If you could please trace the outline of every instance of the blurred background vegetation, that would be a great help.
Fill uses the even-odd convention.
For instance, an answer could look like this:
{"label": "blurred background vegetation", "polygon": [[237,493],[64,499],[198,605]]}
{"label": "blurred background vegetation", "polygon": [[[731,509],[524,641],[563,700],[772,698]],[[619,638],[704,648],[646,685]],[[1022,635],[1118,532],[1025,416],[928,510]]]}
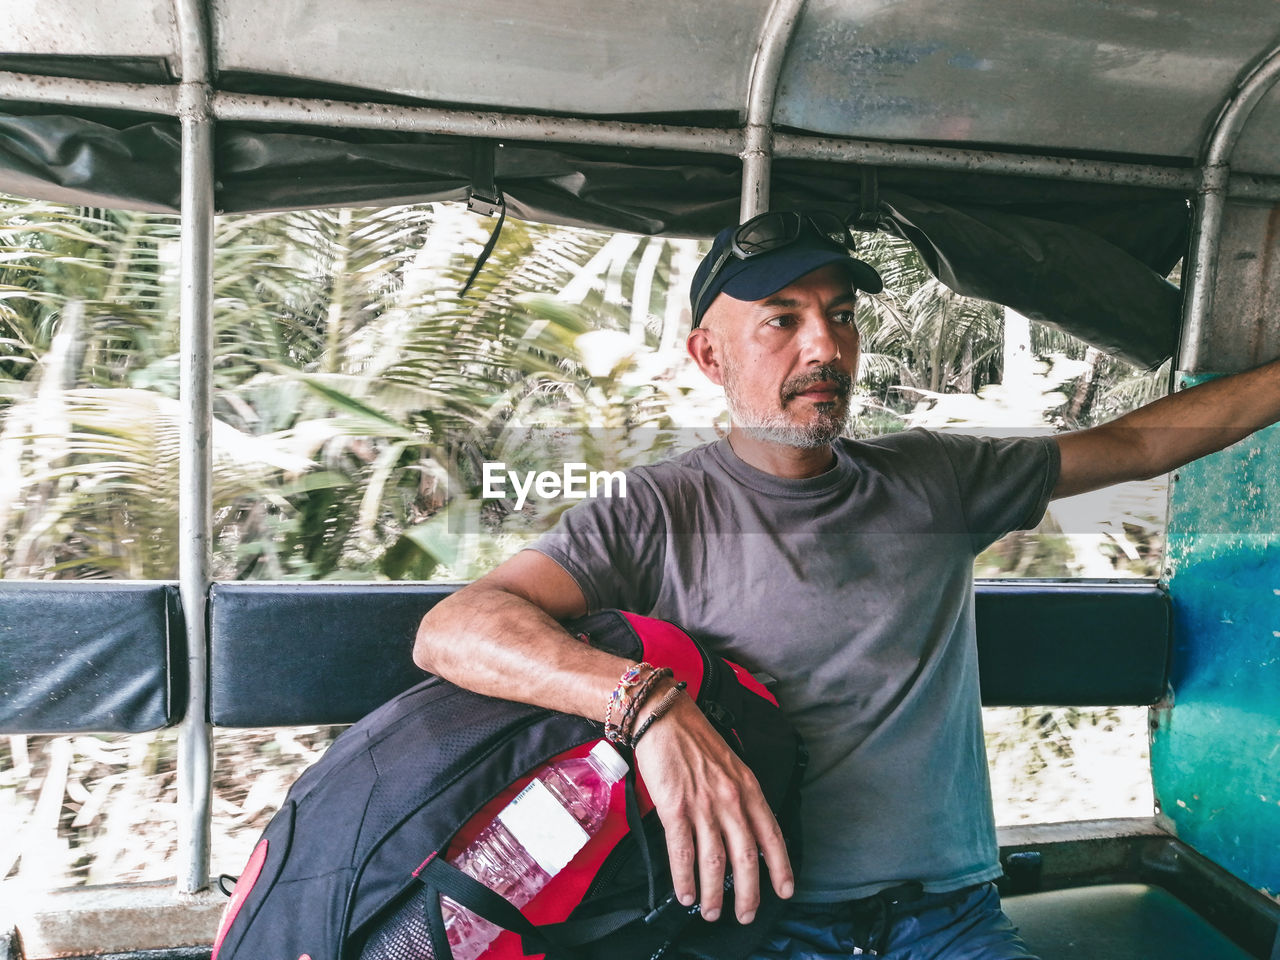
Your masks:
{"label": "blurred background vegetation", "polygon": [[[496,565],[552,522],[559,507],[480,498],[481,463],[499,460],[518,470],[558,469],[567,460],[610,470],[643,463],[715,437],[725,430],[722,397],[684,358],[689,280],[704,246],[692,240],[643,237],[507,221],[492,254],[464,296],[461,292],[494,223],[455,204],[313,211],[219,217],[215,243],[214,469],[215,575],[218,579],[471,579]],[[175,217],[0,198],[0,576],[25,579],[176,579],[178,401],[177,221]],[[859,302],[864,351],[855,433],[871,435],[914,427],[1023,434],[1089,427],[1163,393],[1169,371],[1137,371],[1086,345],[995,305],[960,298],[932,277],[910,245],[879,233],[863,236],[860,254],[882,270],[887,291]],[[0,746],[0,823],[0,879],[52,885],[168,876],[173,845],[174,778],[171,734],[140,737],[12,737]],[[1150,813],[1143,711],[988,711],[988,738],[1001,821]],[[1164,493],[1159,481],[1057,502],[1037,532],[1010,535],[978,558],[979,577],[1156,577],[1162,557]],[[326,729],[219,734],[214,865],[233,874],[292,778],[337,732]],[[1106,756],[1122,751],[1126,767],[1080,756],[1095,739]],[[1045,785],[1045,770],[1066,771],[1075,792]]]}

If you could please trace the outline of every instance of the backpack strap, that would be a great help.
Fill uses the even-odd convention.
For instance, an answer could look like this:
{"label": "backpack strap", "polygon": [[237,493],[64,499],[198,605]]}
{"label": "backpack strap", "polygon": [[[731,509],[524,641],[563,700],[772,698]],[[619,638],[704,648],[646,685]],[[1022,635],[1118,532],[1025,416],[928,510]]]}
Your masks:
{"label": "backpack strap", "polygon": [[634,756],[628,749],[628,770],[624,782],[625,814],[630,834],[638,844],[646,873],[648,892],[647,907],[624,908],[589,918],[570,919],[553,924],[535,925],[509,901],[440,856],[433,857],[417,875],[432,894],[427,901],[427,923],[437,950],[437,960],[454,960],[446,938],[439,900],[441,894],[492,923],[521,936],[523,952],[527,955],[542,953],[556,958],[573,956],[574,948],[609,936],[628,924],[641,919],[651,924],[667,913],[673,898],[660,906],[657,901],[656,876],[639,806]]}
{"label": "backpack strap", "polygon": [[526,955],[546,954],[557,958],[574,956],[574,948],[609,936],[628,924],[647,915],[642,908],[628,908],[595,917],[537,926],[530,921],[510,902],[481,883],[440,857],[434,857],[421,871],[418,878],[436,895],[428,898],[428,924],[437,947],[437,960],[452,960],[452,951],[446,959],[447,940],[444,936],[443,921],[439,920],[439,932],[434,927],[439,913],[439,895],[445,896],[481,917],[521,936],[522,950]]}
{"label": "backpack strap", "polygon": [[647,837],[639,807],[636,766],[634,747],[625,747],[624,758],[627,762],[627,771],[624,783],[625,815],[630,834],[638,844],[646,873],[648,892],[648,906],[650,916],[657,910],[656,876]]}
{"label": "backpack strap", "polygon": [[435,956],[439,960],[454,960],[451,946],[448,942],[447,931],[444,920],[440,894],[437,888],[428,882],[425,886],[425,903],[424,910],[426,924]]}
{"label": "backpack strap", "polygon": [[548,953],[548,946],[538,929],[511,903],[475,879],[447,862],[443,857],[436,856],[420,871],[418,879],[426,885],[429,895],[427,901],[427,921],[434,943],[436,957],[440,960],[453,960],[451,946],[447,943],[439,901],[440,896],[446,896],[471,912],[503,928],[521,934],[522,948],[525,953]]}

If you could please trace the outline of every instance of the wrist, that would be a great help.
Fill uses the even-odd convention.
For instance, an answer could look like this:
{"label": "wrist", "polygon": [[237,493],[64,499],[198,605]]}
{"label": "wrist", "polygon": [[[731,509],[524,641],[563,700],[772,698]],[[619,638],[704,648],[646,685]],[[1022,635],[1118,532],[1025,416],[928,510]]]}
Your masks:
{"label": "wrist", "polygon": [[672,678],[672,669],[665,667],[655,667],[645,661],[630,665],[622,675],[607,702],[604,720],[604,736],[610,742],[626,744],[631,742],[642,707],[651,702],[652,695]]}
{"label": "wrist", "polygon": [[686,690],[687,684],[684,680],[676,682],[672,681],[665,682],[662,688],[649,697],[644,709],[638,712],[634,730],[628,741],[633,750],[653,725],[661,721],[670,714],[680,701],[687,698]]}

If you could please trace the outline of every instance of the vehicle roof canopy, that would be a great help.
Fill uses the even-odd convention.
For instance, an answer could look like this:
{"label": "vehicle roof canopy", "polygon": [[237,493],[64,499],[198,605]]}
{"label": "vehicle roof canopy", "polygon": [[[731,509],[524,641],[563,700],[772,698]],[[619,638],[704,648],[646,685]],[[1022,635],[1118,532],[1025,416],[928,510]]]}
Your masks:
{"label": "vehicle roof canopy", "polygon": [[[1179,292],[1163,278],[1186,250],[1195,168],[1223,104],[1277,31],[1273,0],[1167,0],[1157,5],[1064,0],[1003,6],[976,0],[807,0],[786,37],[773,107],[772,207],[825,204],[912,239],[938,275],[961,292],[1003,302],[1143,364],[1155,364],[1173,352],[1177,336]],[[462,5],[432,0],[213,0],[207,8],[215,145],[216,207],[226,212],[449,199],[496,192],[518,217],[648,233],[704,236],[737,217],[753,63],[777,0],[664,0],[641,4],[616,0],[478,0]],[[178,209],[183,32],[172,0],[8,0],[0,15],[0,190],[29,196],[140,209]],[[1232,156],[1233,189],[1271,199],[1280,173],[1280,102],[1268,94],[1253,113]]]}

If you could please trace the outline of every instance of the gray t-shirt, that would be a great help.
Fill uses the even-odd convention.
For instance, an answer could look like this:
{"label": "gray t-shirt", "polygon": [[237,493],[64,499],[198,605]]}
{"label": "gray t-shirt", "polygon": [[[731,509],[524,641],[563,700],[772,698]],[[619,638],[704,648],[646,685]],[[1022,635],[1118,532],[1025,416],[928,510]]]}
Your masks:
{"label": "gray t-shirt", "polygon": [[740,460],[725,440],[629,473],[625,499],[589,499],[571,509],[533,547],[561,565],[580,586],[591,610],[616,607],[675,621],[724,656],[777,679],[776,696],[810,748],[810,760],[803,792],[803,859],[796,896],[800,901],[827,902],[862,897],[894,884],[916,879],[939,893],[992,878],[1000,873],[982,731],[974,624],[972,574],[974,555],[1007,531],[1037,524],[1059,473],[1058,446],[1051,438],[989,439],[914,430],[869,441],[838,440],[835,465],[820,476],[790,481],[759,471]]}

